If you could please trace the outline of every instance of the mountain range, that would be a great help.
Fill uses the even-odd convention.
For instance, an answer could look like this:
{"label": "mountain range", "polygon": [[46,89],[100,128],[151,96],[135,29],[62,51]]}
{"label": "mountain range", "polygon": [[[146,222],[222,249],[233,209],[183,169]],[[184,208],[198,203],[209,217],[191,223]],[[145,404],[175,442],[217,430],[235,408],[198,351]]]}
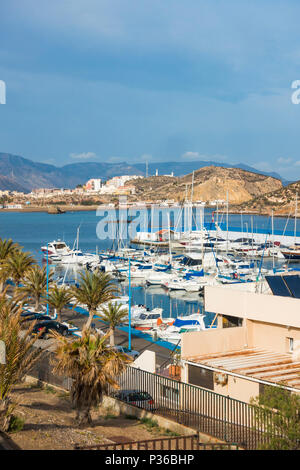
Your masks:
{"label": "mountain range", "polygon": [[[74,163],[58,167],[54,165],[32,161],[21,156],[14,155],[7,153],[0,153],[0,190],[14,190],[27,193],[36,188],[73,188],[80,184],[83,184],[91,178],[99,178],[106,180],[114,176],[126,175],[131,175],[135,174],[145,176],[146,172],[146,163],[137,163],[129,164],[126,162],[111,163],[103,162],[86,162]],[[230,165],[225,163],[210,161],[187,161],[185,162],[171,161],[165,162],[148,163],[148,175],[154,175],[157,169],[159,174],[169,174],[173,172],[175,176],[183,176],[204,167],[211,166],[215,166],[227,168],[240,168],[244,170],[273,177],[281,180],[283,185],[290,183],[283,179],[276,173],[265,173],[243,164]]]}

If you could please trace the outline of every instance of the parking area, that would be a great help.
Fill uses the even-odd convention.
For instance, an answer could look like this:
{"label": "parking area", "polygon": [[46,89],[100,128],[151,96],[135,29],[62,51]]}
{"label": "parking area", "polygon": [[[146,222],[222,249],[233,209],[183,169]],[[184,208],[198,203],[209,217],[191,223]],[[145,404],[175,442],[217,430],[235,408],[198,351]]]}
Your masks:
{"label": "parking area", "polygon": [[[132,334],[131,341],[131,349],[135,350],[141,353],[146,350],[154,351],[156,354],[156,365],[159,367],[168,362],[173,351],[139,336]],[[87,316],[71,308],[66,308],[62,313],[62,321],[70,323],[81,330],[87,320]],[[117,329],[115,333],[115,344],[127,347],[128,345],[128,331],[124,331],[124,329]],[[53,339],[40,339],[36,341],[36,346],[50,351],[54,351],[55,347]],[[107,325],[96,317],[92,320],[96,328],[98,328],[105,333],[109,329]]]}

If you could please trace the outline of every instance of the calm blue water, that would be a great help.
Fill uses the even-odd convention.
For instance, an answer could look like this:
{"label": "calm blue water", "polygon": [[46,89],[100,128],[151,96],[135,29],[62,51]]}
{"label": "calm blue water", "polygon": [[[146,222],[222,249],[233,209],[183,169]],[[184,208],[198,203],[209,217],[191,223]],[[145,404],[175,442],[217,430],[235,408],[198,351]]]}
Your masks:
{"label": "calm blue water", "polygon": [[[38,262],[42,262],[41,246],[50,241],[57,239],[63,240],[72,247],[76,238],[78,226],[80,227],[79,246],[83,251],[94,252],[111,248],[115,242],[109,239],[99,240],[96,231],[97,225],[101,219],[94,211],[86,211],[82,212],[72,212],[56,215],[44,213],[0,213],[0,238],[11,238],[33,254]],[[145,304],[148,308],[163,307],[165,317],[172,317],[202,311],[203,307],[201,298],[195,294],[186,294],[183,298],[183,294],[168,294],[164,289],[151,287],[146,288],[132,285],[132,292],[133,304]],[[254,233],[270,232],[271,228],[271,217],[239,215],[229,215],[229,230],[241,230],[242,226],[245,234],[252,232],[252,224]],[[294,235],[294,220],[282,218],[274,218],[274,233],[282,234],[286,225],[285,235]],[[212,218],[212,210],[205,210],[205,223],[208,228],[213,229]],[[67,275],[68,279],[79,277],[79,272],[70,269]],[[128,286],[120,284],[120,289],[124,294],[128,293]],[[222,218],[219,213],[219,222],[226,228],[225,214]],[[57,274],[64,275],[65,268],[57,268]],[[208,315],[207,322],[211,321],[212,315]]]}
{"label": "calm blue water", "polygon": [[[59,215],[43,213],[0,213],[0,238],[11,238],[22,245],[26,250],[30,251],[36,256],[37,260],[41,260],[41,253],[40,248],[44,244],[55,239],[59,239],[63,240],[72,247],[76,237],[78,227],[80,227],[79,244],[80,248],[84,251],[95,252],[97,246],[99,250],[111,248],[113,244],[113,240],[99,240],[96,232],[97,224],[101,221],[101,217],[96,215],[95,211],[84,211],[80,212],[69,212]],[[266,233],[271,232],[271,217],[243,215],[234,214],[229,216],[229,231],[243,231],[246,236],[247,231],[250,237],[252,232],[252,225],[254,233]],[[294,219],[278,218],[274,217],[274,234],[282,235],[285,228],[285,235],[294,235]],[[214,230],[214,223],[212,223],[212,210],[209,209],[205,211],[204,223],[208,229]],[[226,215],[219,215],[219,223],[224,230],[226,229]],[[300,236],[300,224],[298,224],[297,236]],[[166,222],[162,227],[167,228]],[[214,217],[216,221],[216,215]]]}

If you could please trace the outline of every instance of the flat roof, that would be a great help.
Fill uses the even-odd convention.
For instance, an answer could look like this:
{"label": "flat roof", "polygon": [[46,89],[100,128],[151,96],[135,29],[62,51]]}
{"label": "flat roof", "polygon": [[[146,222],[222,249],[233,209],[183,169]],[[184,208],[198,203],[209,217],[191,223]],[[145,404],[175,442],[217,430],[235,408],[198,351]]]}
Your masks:
{"label": "flat roof", "polygon": [[251,349],[246,349],[229,351],[222,353],[217,353],[187,357],[183,359],[190,363],[194,363],[200,366],[202,365],[212,369],[217,369],[229,374],[243,376],[247,379],[263,382],[268,382],[276,384],[284,383],[285,386],[297,389],[300,389],[300,361],[293,361],[292,354],[287,354],[256,348]]}

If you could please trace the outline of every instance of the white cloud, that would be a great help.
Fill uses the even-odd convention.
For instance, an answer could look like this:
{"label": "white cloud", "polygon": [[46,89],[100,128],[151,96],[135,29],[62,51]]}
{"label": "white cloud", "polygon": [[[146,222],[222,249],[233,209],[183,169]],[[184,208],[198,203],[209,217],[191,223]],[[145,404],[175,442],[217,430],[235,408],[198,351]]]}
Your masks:
{"label": "white cloud", "polygon": [[145,162],[153,160],[153,159],[152,155],[148,154],[144,154],[140,157],[140,161],[141,159],[144,163]]}
{"label": "white cloud", "polygon": [[199,152],[188,151],[186,152],[182,155],[182,158],[192,160],[196,159],[197,160],[201,159],[200,158],[200,156]]}
{"label": "white cloud", "polygon": [[80,154],[72,153],[71,152],[70,157],[73,159],[82,160],[86,160],[93,159],[97,158],[97,155],[93,152],[85,152],[83,153],[78,153]]}
{"label": "white cloud", "polygon": [[278,163],[281,164],[290,164],[294,161],[290,158],[279,157],[277,160]]}
{"label": "white cloud", "polygon": [[257,169],[261,171],[265,171],[270,172],[274,170],[274,169],[270,163],[266,161],[262,161],[260,162],[254,163],[250,166],[252,166]]}
{"label": "white cloud", "polygon": [[106,160],[110,163],[116,163],[123,162],[124,160],[124,158],[111,156],[112,157],[110,157]]}

